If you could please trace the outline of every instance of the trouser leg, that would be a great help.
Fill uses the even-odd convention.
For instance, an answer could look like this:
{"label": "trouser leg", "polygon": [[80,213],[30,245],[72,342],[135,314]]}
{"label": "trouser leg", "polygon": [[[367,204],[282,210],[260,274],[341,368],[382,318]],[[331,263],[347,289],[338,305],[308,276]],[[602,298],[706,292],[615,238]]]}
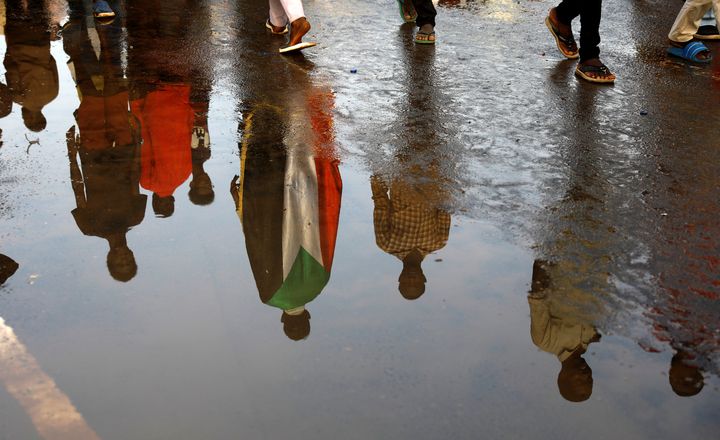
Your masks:
{"label": "trouser leg", "polygon": [[412,0],[418,15],[417,16],[416,23],[418,27],[428,24],[435,26],[435,20],[437,13],[432,0]]}
{"label": "trouser leg", "polygon": [[305,16],[303,7],[302,0],[279,0],[284,10],[288,20],[291,23],[296,20]]}
{"label": "trouser leg", "polygon": [[269,0],[269,18],[272,25],[279,27],[285,26],[288,22],[288,18],[283,7],[282,3],[278,0]]}
{"label": "trouser leg", "polygon": [[580,35],[580,46],[579,53],[581,62],[594,58],[598,58],[600,53],[599,46],[601,40],[599,32],[602,8],[602,0],[581,0],[580,11],[581,26]]}
{"label": "trouser leg", "polygon": [[570,25],[573,20],[580,15],[580,5],[584,0],[563,0],[556,8],[556,13],[558,18],[560,22],[566,25]]}
{"label": "trouser leg", "polygon": [[716,13],[717,13],[720,6],[718,0],[687,0],[681,9],[668,35],[669,39],[676,42],[683,43],[692,40],[700,25],[702,18],[711,6],[711,4]]}

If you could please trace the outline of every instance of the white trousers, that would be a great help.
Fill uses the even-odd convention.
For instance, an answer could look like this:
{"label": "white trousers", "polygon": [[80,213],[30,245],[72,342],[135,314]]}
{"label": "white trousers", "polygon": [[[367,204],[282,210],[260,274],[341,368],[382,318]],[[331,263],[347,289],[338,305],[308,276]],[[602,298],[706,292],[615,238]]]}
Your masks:
{"label": "white trousers", "polygon": [[692,40],[699,27],[703,17],[712,6],[716,17],[720,17],[720,0],[686,0],[675,21],[668,36],[670,40],[683,43]]}
{"label": "white trousers", "polygon": [[270,14],[270,21],[275,26],[283,26],[305,16],[303,7],[302,0],[269,0]]}

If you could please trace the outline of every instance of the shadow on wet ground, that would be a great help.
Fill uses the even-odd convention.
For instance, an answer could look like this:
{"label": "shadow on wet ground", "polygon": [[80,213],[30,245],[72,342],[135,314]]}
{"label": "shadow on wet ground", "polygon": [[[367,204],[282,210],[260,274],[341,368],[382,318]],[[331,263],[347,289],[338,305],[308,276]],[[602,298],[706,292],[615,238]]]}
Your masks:
{"label": "shadow on wet ground", "polygon": [[666,35],[678,9],[659,1],[606,0],[604,7],[601,56],[620,78],[612,88],[583,83],[574,78],[574,63],[562,59],[542,22],[552,3],[545,1],[440,1],[435,48],[415,45],[413,24],[402,25],[397,6],[376,0],[306,1],[315,48],[293,57],[276,54],[286,40],[265,30],[266,1],[110,1],[118,16],[108,24],[95,23],[90,0],[6,1],[2,4],[0,143],[0,428],[6,438],[43,439],[252,438],[527,438],[713,438],[718,428],[720,356],[720,182],[718,60],[707,66],[687,65],[664,55]]}

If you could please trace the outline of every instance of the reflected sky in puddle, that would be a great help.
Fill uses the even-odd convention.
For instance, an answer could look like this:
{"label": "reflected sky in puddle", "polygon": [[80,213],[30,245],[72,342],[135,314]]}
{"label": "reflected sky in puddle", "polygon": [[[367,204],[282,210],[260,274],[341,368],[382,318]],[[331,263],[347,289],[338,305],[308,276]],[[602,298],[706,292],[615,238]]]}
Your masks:
{"label": "reflected sky in puddle", "polygon": [[[587,438],[711,438],[718,427],[718,340],[717,147],[704,140],[679,153],[671,140],[681,130],[676,122],[659,114],[651,126],[643,125],[631,104],[640,88],[649,108],[664,103],[668,89],[634,80],[613,89],[590,89],[571,82],[569,65],[534,59],[532,73],[491,44],[478,54],[458,43],[474,19],[484,27],[468,31],[474,39],[507,26],[495,11],[540,17],[548,4],[488,2],[465,9],[440,9],[455,26],[439,34],[448,41],[429,51],[413,47],[411,27],[401,27],[380,2],[349,2],[334,12],[331,1],[309,4],[322,45],[305,57],[283,58],[274,53],[283,42],[264,33],[264,1],[162,3],[125,1],[120,18],[105,27],[88,20],[88,2],[72,2],[67,22],[57,39],[40,14],[20,20],[16,2],[8,0],[8,19],[0,52],[4,58],[3,102],[16,101],[0,122],[0,253],[13,259],[0,258],[1,362],[0,421],[8,438],[278,438],[285,435],[303,438],[392,438],[565,437],[581,432]],[[675,107],[676,114],[692,114],[706,97],[693,93]],[[486,63],[483,72],[455,67],[476,57]],[[541,32],[542,27],[513,18],[522,32]],[[378,30],[370,33],[352,19],[353,10]],[[684,121],[700,132],[713,122]],[[53,17],[63,17],[61,2],[52,2]],[[632,66],[636,53],[615,52]],[[60,434],[70,424],[77,434]],[[363,34],[362,42],[343,38]]]}

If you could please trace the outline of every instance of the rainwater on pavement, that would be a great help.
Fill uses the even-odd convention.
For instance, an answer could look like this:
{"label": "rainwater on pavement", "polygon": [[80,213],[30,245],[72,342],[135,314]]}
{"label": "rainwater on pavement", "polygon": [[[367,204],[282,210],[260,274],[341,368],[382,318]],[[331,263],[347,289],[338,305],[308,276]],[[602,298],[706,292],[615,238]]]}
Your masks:
{"label": "rainwater on pavement", "polygon": [[277,54],[285,40],[266,31],[267,0],[110,0],[118,16],[110,23],[95,23],[90,0],[4,0],[0,2],[0,91],[0,439],[528,439],[717,439],[720,418],[720,45],[708,43],[718,60],[707,66],[690,65],[665,56],[666,37],[681,2],[606,0],[603,7],[601,58],[619,76],[615,86],[597,86],[576,80],[573,62],[562,59],[543,22],[551,0],[440,0],[435,48],[413,43],[413,24],[402,24],[396,2],[375,0],[304,0],[316,47],[290,57]]}

